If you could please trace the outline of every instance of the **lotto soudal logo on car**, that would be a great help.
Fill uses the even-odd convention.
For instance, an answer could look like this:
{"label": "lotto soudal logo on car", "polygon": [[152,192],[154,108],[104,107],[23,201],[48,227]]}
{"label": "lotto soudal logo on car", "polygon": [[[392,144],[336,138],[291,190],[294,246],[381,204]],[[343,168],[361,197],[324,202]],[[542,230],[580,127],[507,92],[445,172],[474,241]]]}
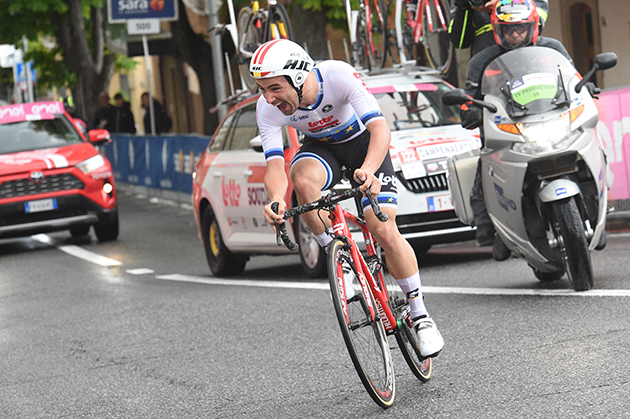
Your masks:
{"label": "lotto soudal logo on car", "polygon": [[326,112],[330,112],[333,108],[334,107],[330,104],[328,104],[323,107],[322,111],[326,113]]}

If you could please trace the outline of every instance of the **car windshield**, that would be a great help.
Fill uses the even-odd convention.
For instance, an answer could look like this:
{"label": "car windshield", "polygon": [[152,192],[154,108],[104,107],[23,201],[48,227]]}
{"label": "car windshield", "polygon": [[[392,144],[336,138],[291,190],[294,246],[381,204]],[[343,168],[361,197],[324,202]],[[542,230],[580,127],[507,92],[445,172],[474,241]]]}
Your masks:
{"label": "car windshield", "polygon": [[451,89],[442,83],[420,83],[401,86],[370,87],[370,89],[376,98],[391,131],[397,130],[416,129],[420,127],[429,127],[456,124],[460,123],[458,106],[447,106],[442,104],[441,95]]}
{"label": "car windshield", "polygon": [[25,121],[3,124],[0,125],[0,154],[7,154],[38,149],[55,148],[82,142],[83,140],[68,120],[62,117],[52,119]]}

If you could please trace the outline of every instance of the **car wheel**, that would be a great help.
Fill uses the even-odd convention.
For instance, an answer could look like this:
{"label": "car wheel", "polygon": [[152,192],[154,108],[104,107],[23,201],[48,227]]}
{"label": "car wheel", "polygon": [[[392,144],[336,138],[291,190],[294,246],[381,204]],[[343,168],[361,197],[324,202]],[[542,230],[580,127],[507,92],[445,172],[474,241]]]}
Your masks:
{"label": "car wheel", "polygon": [[299,215],[293,221],[294,229],[299,247],[299,253],[302,266],[307,277],[312,278],[320,278],[327,275],[327,260],[325,251],[318,243],[307,225]]}
{"label": "car wheel", "polygon": [[117,207],[112,213],[108,214],[106,218],[94,225],[94,231],[99,242],[103,242],[117,240],[119,233],[119,225],[118,212]]}
{"label": "car wheel", "polygon": [[216,276],[229,276],[241,274],[244,270],[248,257],[243,255],[236,255],[228,250],[223,241],[219,226],[211,208],[207,208],[203,213],[201,227],[202,225],[202,236],[207,262],[212,273]]}
{"label": "car wheel", "polygon": [[85,236],[89,234],[90,226],[91,225],[84,225],[82,226],[74,227],[70,229],[70,233],[72,237],[80,237]]}

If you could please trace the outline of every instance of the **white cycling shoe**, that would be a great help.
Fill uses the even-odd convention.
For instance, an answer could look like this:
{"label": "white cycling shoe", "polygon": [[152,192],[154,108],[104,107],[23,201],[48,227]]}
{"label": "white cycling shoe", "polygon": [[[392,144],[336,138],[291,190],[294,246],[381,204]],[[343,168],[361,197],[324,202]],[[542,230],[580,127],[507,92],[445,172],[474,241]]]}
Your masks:
{"label": "white cycling shoe", "polygon": [[437,356],[444,347],[444,340],[439,331],[433,319],[427,316],[421,316],[413,319],[412,323],[417,335],[417,340],[420,350],[421,355],[426,358]]}

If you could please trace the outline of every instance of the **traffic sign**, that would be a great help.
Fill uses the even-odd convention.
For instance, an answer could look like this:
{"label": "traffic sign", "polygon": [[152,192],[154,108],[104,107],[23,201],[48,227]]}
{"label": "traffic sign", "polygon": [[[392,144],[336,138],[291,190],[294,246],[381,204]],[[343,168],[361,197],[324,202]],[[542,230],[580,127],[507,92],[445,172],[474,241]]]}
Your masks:
{"label": "traffic sign", "polygon": [[130,35],[135,35],[156,34],[160,33],[160,21],[157,19],[136,19],[127,21],[127,33]]}

